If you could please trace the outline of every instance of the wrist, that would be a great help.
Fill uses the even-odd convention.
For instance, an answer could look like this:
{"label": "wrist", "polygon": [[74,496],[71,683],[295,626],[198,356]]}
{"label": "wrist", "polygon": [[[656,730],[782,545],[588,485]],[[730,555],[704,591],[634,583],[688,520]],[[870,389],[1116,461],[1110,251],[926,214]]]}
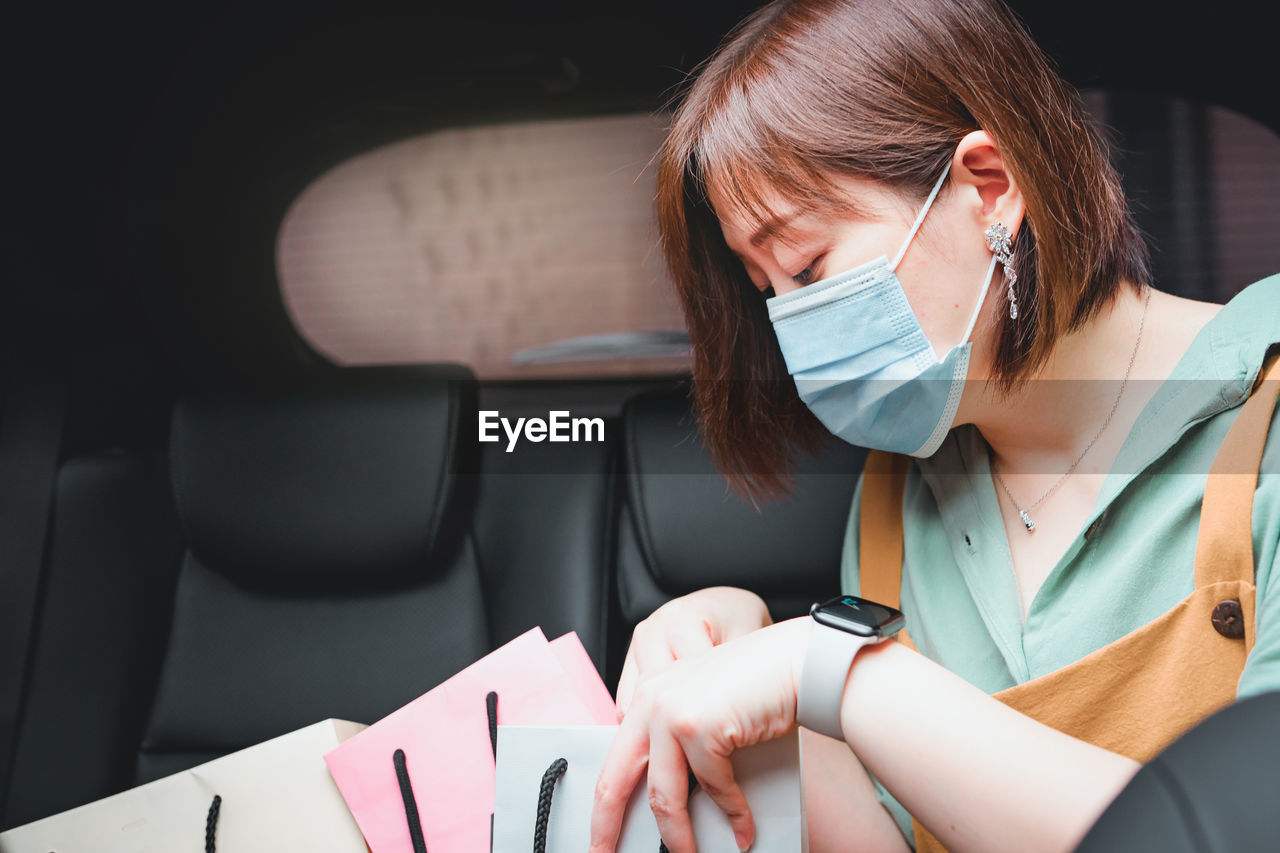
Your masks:
{"label": "wrist", "polygon": [[785,695],[784,707],[791,709],[790,718],[794,721],[798,695],[809,638],[812,630],[812,620],[808,617],[797,617],[777,622],[760,629],[759,634],[770,637],[771,641],[776,642],[777,655],[771,661],[776,667],[770,667],[782,684]]}
{"label": "wrist", "polygon": [[877,704],[874,697],[883,695],[884,690],[901,690],[892,683],[903,674],[899,668],[903,655],[914,655],[913,651],[899,642],[890,640],[866,646],[858,652],[846,676],[840,703],[840,724],[846,740],[852,745],[862,731],[867,730],[872,714],[868,711]]}
{"label": "wrist", "polygon": [[796,706],[796,720],[800,725],[832,738],[846,740],[843,721],[844,699],[848,680],[856,658],[866,647],[879,645],[902,627],[905,619],[899,610],[857,596],[842,595],[811,607],[811,626],[800,674]]}
{"label": "wrist", "polygon": [[812,618],[806,616],[787,620],[777,624],[788,625],[794,642],[788,656],[789,671],[791,676],[792,690],[792,695],[798,697],[800,685],[803,677],[804,667],[807,651],[815,625]]}

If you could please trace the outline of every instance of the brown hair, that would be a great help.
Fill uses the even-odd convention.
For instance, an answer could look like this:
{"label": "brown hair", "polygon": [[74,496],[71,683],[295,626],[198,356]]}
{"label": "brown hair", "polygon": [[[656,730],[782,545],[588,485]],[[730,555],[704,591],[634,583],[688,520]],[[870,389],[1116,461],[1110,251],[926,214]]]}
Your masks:
{"label": "brown hair", "polygon": [[922,201],[964,135],[979,128],[991,134],[1025,201],[1026,214],[1014,244],[1018,321],[1002,320],[992,366],[998,390],[1008,393],[1045,362],[1059,337],[1080,327],[1113,297],[1120,281],[1147,282],[1148,250],[1134,224],[1105,141],[1091,120],[1077,91],[1059,77],[1046,57],[1002,0],[776,0],[741,21],[691,75],[658,157],[656,210],[662,244],[693,342],[693,399],[705,443],[735,492],[753,500],[787,493],[795,450],[816,452],[828,433],[800,400],[787,371],[760,294],[726,244],[706,192],[711,181],[734,208],[759,224],[773,216],[759,191],[765,186],[807,210],[832,213],[848,207],[831,176],[868,177],[904,195]]}

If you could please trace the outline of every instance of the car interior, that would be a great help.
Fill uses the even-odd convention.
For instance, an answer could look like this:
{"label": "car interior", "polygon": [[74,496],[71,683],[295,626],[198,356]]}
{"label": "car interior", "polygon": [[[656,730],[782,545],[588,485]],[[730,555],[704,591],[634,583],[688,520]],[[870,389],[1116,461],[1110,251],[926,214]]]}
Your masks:
{"label": "car interior", "polygon": [[[864,451],[833,438],[820,454],[800,458],[792,497],[754,507],[731,492],[700,441],[690,402],[690,347],[663,263],[652,212],[653,157],[681,81],[755,3],[339,4],[146,4],[63,10],[26,7],[9,32],[13,213],[6,234],[0,439],[0,830],[26,824],[330,717],[373,723],[534,625],[551,637],[574,630],[612,690],[635,625],[671,597],[722,583],[756,590],[781,620],[839,592],[839,552]],[[1131,3],[1038,4],[1011,3],[1110,136],[1161,290],[1221,303],[1280,265],[1280,105],[1265,26],[1242,2],[1194,15]],[[561,412],[602,422],[602,441],[477,440],[481,411],[515,420]]]}

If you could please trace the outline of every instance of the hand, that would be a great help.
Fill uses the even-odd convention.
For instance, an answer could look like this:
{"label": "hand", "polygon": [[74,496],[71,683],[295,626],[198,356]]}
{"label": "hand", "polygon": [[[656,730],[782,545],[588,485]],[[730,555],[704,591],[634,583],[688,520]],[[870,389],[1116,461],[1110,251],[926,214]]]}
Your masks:
{"label": "hand", "polygon": [[794,728],[797,691],[812,619],[802,617],[771,625],[720,644],[697,656],[673,662],[639,680],[632,705],[614,738],[597,781],[589,853],[613,853],[628,798],[648,765],[648,797],[662,839],[672,853],[695,853],[695,843],[687,809],[689,769],[702,788],[727,816],[740,848],[746,850],[754,839],[754,822],[744,796],[734,778],[729,756],[737,749],[781,736]]}
{"label": "hand", "polygon": [[747,590],[723,586],[699,590],[666,603],[636,625],[616,691],[617,720],[621,722],[631,704],[636,685],[642,678],[667,666],[674,661],[700,654],[715,646],[768,625],[772,622],[767,606],[759,596]]}

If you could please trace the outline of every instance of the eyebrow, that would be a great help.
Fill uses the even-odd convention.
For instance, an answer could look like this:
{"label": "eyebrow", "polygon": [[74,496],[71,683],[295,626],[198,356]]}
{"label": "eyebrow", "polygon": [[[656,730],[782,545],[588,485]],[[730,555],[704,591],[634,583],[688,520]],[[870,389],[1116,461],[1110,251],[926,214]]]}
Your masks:
{"label": "eyebrow", "polygon": [[801,215],[799,211],[785,216],[776,216],[771,218],[752,234],[749,240],[751,245],[758,246],[775,235]]}

